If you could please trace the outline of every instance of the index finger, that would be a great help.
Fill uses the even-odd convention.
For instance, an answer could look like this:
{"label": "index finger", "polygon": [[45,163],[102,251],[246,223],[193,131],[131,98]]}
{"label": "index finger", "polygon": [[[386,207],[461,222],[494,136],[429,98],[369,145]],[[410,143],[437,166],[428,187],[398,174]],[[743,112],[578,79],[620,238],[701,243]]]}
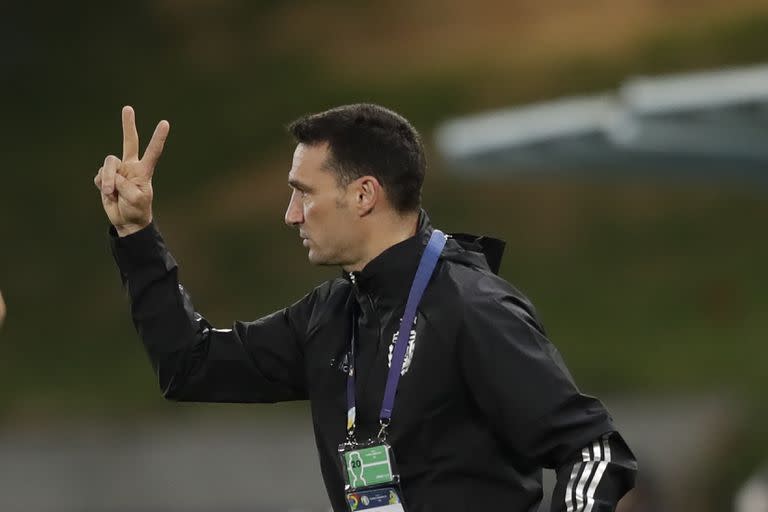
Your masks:
{"label": "index finger", "polygon": [[139,144],[139,140],[135,122],[135,112],[131,106],[125,106],[122,110],[123,144],[123,156],[122,161],[138,160]]}

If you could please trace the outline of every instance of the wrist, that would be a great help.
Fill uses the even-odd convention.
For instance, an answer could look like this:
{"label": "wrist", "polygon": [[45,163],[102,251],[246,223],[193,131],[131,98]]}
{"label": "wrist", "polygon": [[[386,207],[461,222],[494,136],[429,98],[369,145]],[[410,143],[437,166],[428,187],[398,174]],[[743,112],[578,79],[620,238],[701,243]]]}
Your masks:
{"label": "wrist", "polygon": [[115,230],[120,238],[126,237],[140,231],[148,226],[152,222],[151,219],[147,222],[142,224],[126,224],[118,226],[115,226]]}

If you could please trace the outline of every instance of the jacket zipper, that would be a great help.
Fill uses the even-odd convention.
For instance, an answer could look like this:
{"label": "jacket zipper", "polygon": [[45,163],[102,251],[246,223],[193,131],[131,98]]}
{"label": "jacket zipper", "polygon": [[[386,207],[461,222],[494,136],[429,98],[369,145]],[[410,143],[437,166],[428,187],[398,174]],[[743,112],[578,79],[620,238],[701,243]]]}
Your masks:
{"label": "jacket zipper", "polygon": [[[376,311],[376,307],[372,298],[368,293],[363,293],[370,307],[370,314],[375,323],[375,328],[377,341],[374,358],[374,364],[379,359],[383,344],[386,348],[387,345],[382,343],[382,328],[380,319]],[[357,371],[360,377],[359,382],[359,395],[362,397],[369,384],[370,373],[366,372],[364,376]],[[359,295],[360,291],[357,285],[356,277],[354,272],[348,272],[349,277],[354,291]],[[358,403],[358,418],[360,418],[359,410],[360,406]],[[372,365],[369,369],[370,370],[374,369]]]}

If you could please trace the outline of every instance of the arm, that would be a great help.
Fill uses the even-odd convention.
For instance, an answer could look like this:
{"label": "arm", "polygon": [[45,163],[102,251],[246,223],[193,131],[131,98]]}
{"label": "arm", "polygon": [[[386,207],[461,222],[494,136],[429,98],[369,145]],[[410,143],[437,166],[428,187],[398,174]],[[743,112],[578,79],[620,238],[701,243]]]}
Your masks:
{"label": "arm", "polygon": [[177,266],[154,223],[127,237],[118,237],[113,230],[111,238],[112,251],[130,296],[133,322],[143,342],[166,398],[183,401],[230,402],[271,402],[306,398],[303,357],[300,333],[304,332],[303,324],[315,295],[311,294],[300,303],[252,322],[236,322],[231,329],[215,329],[195,309],[187,292],[179,283]]}
{"label": "arm", "polygon": [[139,142],[133,109],[125,106],[122,111],[123,145],[122,159],[108,155],[93,181],[99,190],[103,207],[112,226],[112,249],[131,298],[133,319],[158,376],[164,395],[169,399],[196,401],[274,401],[304,398],[303,359],[300,344],[301,326],[309,300],[251,323],[236,323],[232,329],[216,330],[195,311],[188,295],[178,281],[177,266],[152,222],[152,178],[170,128],[168,121],[159,122],[143,156],[139,157]]}
{"label": "arm", "polygon": [[306,398],[303,357],[299,334],[311,304],[313,295],[293,306],[252,322],[236,322],[231,329],[214,329],[194,308],[188,294],[179,283],[177,265],[153,223],[141,230],[122,239],[112,234],[112,249],[131,300],[131,310],[134,323],[158,377],[164,396],[172,400],[218,402],[272,402]]}
{"label": "arm", "polygon": [[[636,468],[635,459],[618,434],[607,411],[597,399],[583,394],[577,388],[559,353],[546,337],[536,320],[530,303],[507,284],[495,277],[483,276],[481,282],[482,294],[468,294],[462,350],[465,377],[472,396],[501,439],[525,460],[538,467],[558,469],[558,482],[553,499],[553,510],[581,511],[585,508],[567,508],[566,498],[576,499],[575,495],[578,490],[585,504],[595,474],[588,474],[581,489],[579,484],[586,468],[593,473],[602,467],[602,475],[595,485],[594,493],[600,493],[599,507],[591,507],[592,512],[612,510],[619,498],[632,487]],[[576,489],[567,487],[576,470]],[[613,456],[612,462],[603,459],[608,455]],[[597,455],[593,450],[582,449],[599,447]]]}

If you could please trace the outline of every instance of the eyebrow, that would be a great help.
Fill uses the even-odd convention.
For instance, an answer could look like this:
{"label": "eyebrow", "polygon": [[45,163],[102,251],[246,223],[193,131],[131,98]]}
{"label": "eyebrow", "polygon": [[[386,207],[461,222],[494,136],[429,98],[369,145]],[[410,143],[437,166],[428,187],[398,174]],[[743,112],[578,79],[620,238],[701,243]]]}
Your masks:
{"label": "eyebrow", "polygon": [[292,178],[288,180],[288,184],[292,187],[301,191],[306,192],[311,192],[312,188],[298,180]]}

